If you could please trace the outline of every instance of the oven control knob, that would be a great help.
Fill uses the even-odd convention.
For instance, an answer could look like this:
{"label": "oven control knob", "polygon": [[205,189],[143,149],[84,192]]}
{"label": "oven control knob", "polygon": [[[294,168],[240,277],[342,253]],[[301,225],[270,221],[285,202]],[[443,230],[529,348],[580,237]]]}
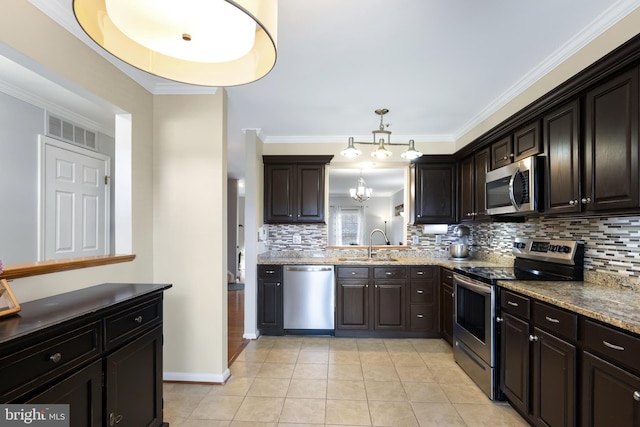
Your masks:
{"label": "oven control knob", "polygon": [[568,246],[562,246],[561,248],[561,252],[565,253],[569,253],[571,252],[571,248]]}
{"label": "oven control knob", "polygon": [[549,245],[548,247],[548,251],[551,252],[557,252],[558,248],[558,246],[556,245]]}

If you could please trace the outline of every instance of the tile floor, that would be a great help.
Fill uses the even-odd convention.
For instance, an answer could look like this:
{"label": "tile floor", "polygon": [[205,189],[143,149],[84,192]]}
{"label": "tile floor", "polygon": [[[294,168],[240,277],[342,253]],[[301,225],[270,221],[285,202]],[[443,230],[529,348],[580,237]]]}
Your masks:
{"label": "tile floor", "polygon": [[230,367],[232,375],[226,385],[212,385],[169,383],[164,384],[165,419],[173,427],[256,426],[278,426],[282,427],[335,425],[344,426],[490,426],[495,427],[528,425],[508,404],[491,402],[454,362],[450,345],[439,339],[358,339],[323,337],[262,337],[251,342]]}

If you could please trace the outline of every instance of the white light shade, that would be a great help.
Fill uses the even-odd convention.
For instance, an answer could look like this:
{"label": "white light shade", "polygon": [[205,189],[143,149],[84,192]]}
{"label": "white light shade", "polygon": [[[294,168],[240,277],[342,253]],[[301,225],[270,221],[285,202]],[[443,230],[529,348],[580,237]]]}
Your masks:
{"label": "white light shade", "polygon": [[113,55],[135,67],[158,76],[185,83],[210,86],[231,86],[252,82],[266,75],[273,67],[276,61],[277,23],[277,0],[161,0],[74,0],[73,5],[75,16],[83,30],[98,44]]}
{"label": "white light shade", "polygon": [[387,158],[392,155],[392,152],[386,149],[384,144],[384,140],[380,139],[379,145],[377,149],[373,152],[371,153],[372,157],[374,157],[378,159],[383,159]]}
{"label": "white light shade", "polygon": [[408,150],[402,153],[401,157],[408,160],[413,160],[422,156],[424,154],[423,153],[415,149],[414,144],[415,144],[413,139],[409,141],[409,146]]}
{"label": "white light shade", "polygon": [[352,188],[348,191],[350,191],[350,196],[357,201],[362,202],[370,198],[372,194],[372,189],[367,187],[365,182],[363,178],[359,177],[356,188]]}
{"label": "white light shade", "polygon": [[340,152],[341,155],[348,158],[354,158],[358,156],[362,153],[359,149],[355,148],[354,143],[354,139],[355,138],[351,137],[349,139],[348,146]]}

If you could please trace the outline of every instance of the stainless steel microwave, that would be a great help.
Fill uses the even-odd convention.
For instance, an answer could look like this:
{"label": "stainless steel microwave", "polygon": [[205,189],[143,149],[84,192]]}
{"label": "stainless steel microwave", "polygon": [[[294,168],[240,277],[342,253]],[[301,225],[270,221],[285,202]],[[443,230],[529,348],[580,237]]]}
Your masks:
{"label": "stainless steel microwave", "polygon": [[486,176],[486,199],[487,215],[524,215],[538,211],[542,209],[541,199],[542,193],[542,159],[532,156],[488,172]]}

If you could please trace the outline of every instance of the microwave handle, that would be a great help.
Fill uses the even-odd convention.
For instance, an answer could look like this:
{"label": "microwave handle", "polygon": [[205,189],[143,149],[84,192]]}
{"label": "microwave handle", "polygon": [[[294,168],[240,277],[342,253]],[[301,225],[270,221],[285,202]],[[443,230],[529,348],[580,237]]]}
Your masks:
{"label": "microwave handle", "polygon": [[515,178],[518,173],[520,173],[520,171],[519,167],[516,167],[516,168],[510,179],[509,184],[509,196],[512,204],[515,208],[519,210],[521,206],[519,206],[515,199],[514,190],[514,184]]}

